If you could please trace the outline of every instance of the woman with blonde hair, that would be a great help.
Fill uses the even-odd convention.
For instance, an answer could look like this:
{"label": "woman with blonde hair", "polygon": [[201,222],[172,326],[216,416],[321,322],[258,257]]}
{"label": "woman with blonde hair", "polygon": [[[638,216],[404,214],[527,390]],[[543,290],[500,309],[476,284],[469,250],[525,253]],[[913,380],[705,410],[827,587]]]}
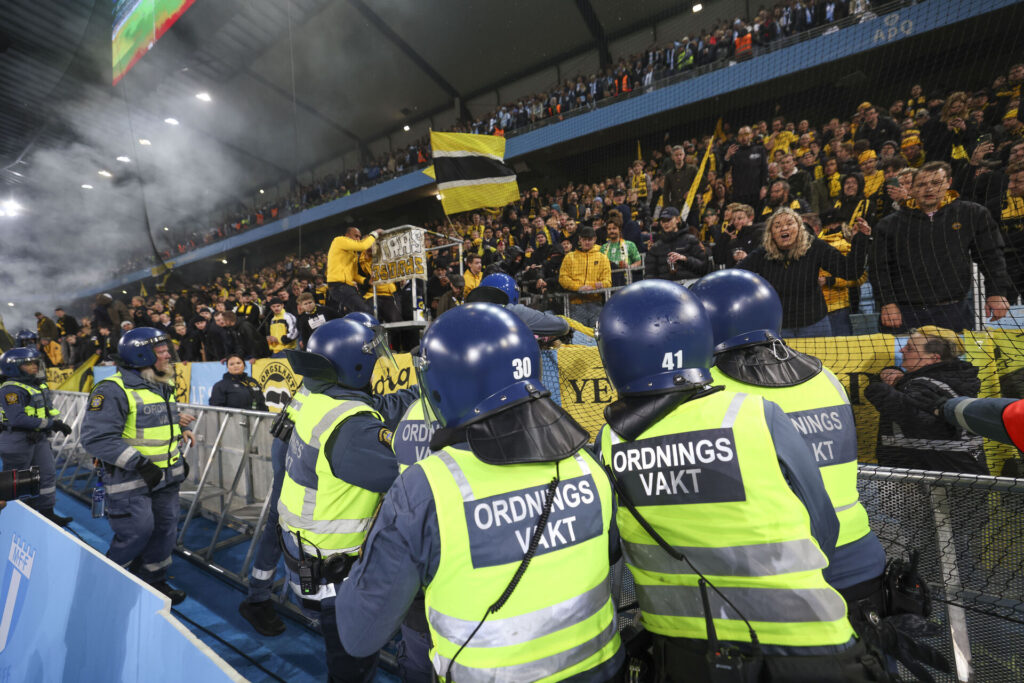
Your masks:
{"label": "woman with blonde hair", "polygon": [[871,230],[869,224],[862,218],[855,220],[850,252],[846,255],[814,235],[806,228],[800,215],[788,208],[780,208],[766,220],[761,244],[736,266],[758,273],[777,290],[783,306],[782,335],[787,338],[831,336],[832,332],[825,300],[818,280],[820,270],[824,269],[834,276],[855,281],[864,270]]}

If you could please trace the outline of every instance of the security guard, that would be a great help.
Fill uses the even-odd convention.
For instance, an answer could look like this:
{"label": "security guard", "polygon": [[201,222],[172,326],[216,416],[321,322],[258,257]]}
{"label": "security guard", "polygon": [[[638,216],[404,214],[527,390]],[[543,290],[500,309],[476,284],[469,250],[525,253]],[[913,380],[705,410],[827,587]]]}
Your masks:
{"label": "security guard", "polygon": [[[285,473],[285,457],[297,414],[304,400],[310,393],[305,379],[271,426],[272,437],[271,460],[273,475],[272,486],[269,494],[267,518],[262,532],[257,540],[253,563],[251,570],[247,597],[239,606],[239,613],[262,635],[271,637],[283,633],[286,627],[276,612],[272,600],[272,588],[274,577],[281,555],[278,506]],[[379,324],[376,319],[366,313],[353,313],[346,317],[372,328]]]}
{"label": "security guard", "polygon": [[21,470],[33,466],[38,467],[40,474],[40,490],[38,496],[27,501],[33,507],[57,525],[66,526],[73,518],[54,514],[55,496],[55,472],[54,457],[47,436],[55,430],[67,436],[72,428],[59,419],[60,411],[53,407],[51,395],[46,383],[42,355],[36,348],[30,346],[11,349],[0,356],[0,374],[5,378],[0,387],[0,452],[4,470]]}
{"label": "security guard", "polygon": [[22,348],[30,347],[33,348],[38,348],[39,337],[36,333],[28,329],[21,329],[16,335],[16,346]]}
{"label": "security guard", "polygon": [[860,633],[871,614],[882,615],[884,604],[882,578],[887,558],[880,542],[870,528],[867,513],[860,501],[857,486],[857,436],[849,396],[835,375],[817,358],[793,350],[781,341],[782,304],[774,288],[758,274],[731,268],[709,274],[693,285],[691,291],[701,302],[710,320],[715,342],[715,366],[711,371],[714,383],[724,385],[727,390],[755,394],[775,403],[786,413],[811,450],[812,462],[817,466],[840,524],[836,549],[824,574],[827,581],[844,596],[849,606],[851,622]]}
{"label": "security guard", "polygon": [[335,613],[335,583],[342,581],[365,538],[381,497],[399,474],[391,446],[392,431],[408,405],[418,396],[418,389],[406,390],[383,396],[371,396],[371,376],[378,356],[392,360],[383,331],[347,317],[326,322],[311,335],[306,352],[291,350],[286,355],[294,371],[302,375],[309,392],[294,415],[294,426],[289,440],[278,510],[288,581],[309,617],[319,617],[325,641],[328,672],[332,681],[364,681],[372,679],[376,664],[376,651],[355,657],[346,652],[338,637]]}
{"label": "security guard", "polygon": [[482,279],[478,287],[474,288],[466,298],[467,303],[475,301],[494,303],[501,305],[521,319],[535,336],[542,337],[560,337],[569,333],[571,329],[567,320],[560,316],[531,308],[519,303],[520,293],[514,278],[505,273],[498,272],[487,275]]}
{"label": "security guard", "polygon": [[612,555],[618,555],[612,491],[597,461],[583,448],[589,435],[552,401],[539,380],[539,347],[527,327],[511,313],[493,304],[471,303],[445,313],[426,331],[414,362],[423,395],[442,424],[430,442],[431,449],[442,451],[409,466],[386,495],[362,556],[339,591],[339,632],[347,650],[367,656],[384,645],[401,622],[421,585],[424,589],[433,668],[439,680],[503,681],[608,681],[623,663],[614,607],[607,579]]}
{"label": "security guard", "polygon": [[166,577],[175,540],[180,509],[179,486],[188,474],[188,466],[182,454],[184,443],[195,444],[191,431],[182,429],[174,390],[173,345],[164,331],[141,326],[124,333],[118,343],[118,372],[95,385],[90,396],[81,429],[81,444],[88,453],[102,462],[106,472],[107,516],[115,535],[107,554],[108,558],[131,571],[178,604],[186,598],[185,592],[168,586]]}
{"label": "security guard", "polygon": [[668,281],[646,280],[627,287],[611,298],[600,315],[596,337],[606,372],[620,398],[605,409],[606,424],[599,437],[602,459],[612,470],[620,505],[618,517],[624,555],[635,581],[643,626],[652,633],[662,681],[756,681],[767,672],[770,681],[868,680],[861,659],[870,660],[876,675],[883,680],[887,674],[854,637],[842,596],[826,582],[822,573],[834,548],[839,524],[805,443],[777,405],[758,396],[710,388],[713,347],[711,325],[698,300],[682,286]]}

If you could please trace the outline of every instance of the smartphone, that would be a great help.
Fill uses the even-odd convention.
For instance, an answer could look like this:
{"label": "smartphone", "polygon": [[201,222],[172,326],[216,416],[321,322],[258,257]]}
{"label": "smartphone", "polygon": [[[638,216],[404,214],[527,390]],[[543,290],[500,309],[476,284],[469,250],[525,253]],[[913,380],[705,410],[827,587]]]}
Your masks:
{"label": "smartphone", "polygon": [[900,187],[900,181],[896,176],[891,178],[887,179],[885,183],[887,187]]}
{"label": "smartphone", "polygon": [[977,142],[979,145],[993,142],[993,138],[992,134],[985,134],[978,137]]}

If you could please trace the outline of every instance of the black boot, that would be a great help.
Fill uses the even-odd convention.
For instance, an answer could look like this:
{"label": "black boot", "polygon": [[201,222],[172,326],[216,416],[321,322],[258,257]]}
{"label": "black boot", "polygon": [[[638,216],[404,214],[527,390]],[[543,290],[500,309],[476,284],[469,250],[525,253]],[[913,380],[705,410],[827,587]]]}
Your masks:
{"label": "black boot", "polygon": [[152,587],[164,594],[171,599],[172,606],[177,605],[184,601],[186,597],[186,591],[175,589],[168,585],[166,581],[162,581],[151,585]]}
{"label": "black boot", "polygon": [[66,527],[73,519],[72,517],[57,515],[52,507],[46,510],[40,510],[41,514],[53,523],[60,527]]}
{"label": "black boot", "polygon": [[259,634],[266,636],[277,636],[285,631],[286,626],[276,612],[271,601],[267,600],[261,602],[253,603],[245,601],[239,605],[239,613],[246,619]]}

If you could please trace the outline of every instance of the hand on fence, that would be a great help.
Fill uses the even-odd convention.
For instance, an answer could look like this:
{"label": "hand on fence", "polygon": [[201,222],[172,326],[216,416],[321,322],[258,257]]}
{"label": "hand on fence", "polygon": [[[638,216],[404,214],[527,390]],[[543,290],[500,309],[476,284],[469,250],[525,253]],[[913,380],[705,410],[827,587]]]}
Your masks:
{"label": "hand on fence", "polygon": [[196,420],[196,416],[186,413],[179,413],[179,424],[182,429],[186,429]]}
{"label": "hand on fence", "polygon": [[902,315],[898,305],[894,303],[884,305],[881,310],[881,325],[884,327],[902,327]]}
{"label": "hand on fence", "polygon": [[182,441],[187,443],[188,446],[194,446],[196,442],[195,436],[191,430],[186,429],[182,433],[181,437]]}
{"label": "hand on fence", "polygon": [[991,321],[996,321],[1006,316],[1009,312],[1010,305],[1006,297],[1000,296],[988,296],[986,302],[985,311]]}

